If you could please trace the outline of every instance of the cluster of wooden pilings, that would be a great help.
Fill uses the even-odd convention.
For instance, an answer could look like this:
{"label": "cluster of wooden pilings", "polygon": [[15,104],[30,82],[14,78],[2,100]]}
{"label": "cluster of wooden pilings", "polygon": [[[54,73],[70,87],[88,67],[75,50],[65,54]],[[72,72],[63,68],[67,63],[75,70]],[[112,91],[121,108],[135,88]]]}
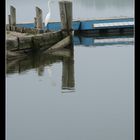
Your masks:
{"label": "cluster of wooden pilings", "polygon": [[[28,29],[24,27],[17,27],[16,24],[16,8],[14,6],[10,6],[10,15],[8,15],[8,19],[9,23],[7,26],[7,30],[11,31],[15,31],[25,33],[41,33],[45,32],[45,30],[43,20],[43,14],[42,10],[38,7],[35,7],[36,15],[34,18],[34,27],[33,29],[29,29],[28,27]],[[59,1],[60,17],[61,19],[62,31],[67,32],[69,34],[71,33],[72,29],[72,2],[68,1]]]}
{"label": "cluster of wooden pilings", "polygon": [[16,8],[14,6],[10,6],[10,15],[8,15],[8,19],[9,23],[7,26],[7,30],[10,31],[14,31],[24,33],[34,33],[32,34],[37,33],[41,33],[45,32],[44,27],[43,21],[42,10],[38,7],[35,8],[36,12],[36,17],[34,17],[34,27],[32,30],[31,28],[19,27],[16,26]]}
{"label": "cluster of wooden pilings", "polygon": [[[34,17],[34,25],[35,25],[33,29],[29,28],[21,27],[17,27],[16,24],[16,8],[12,6],[10,6],[10,15],[8,15],[9,20],[9,24],[7,26],[6,30],[9,32],[13,31],[16,32],[25,33],[23,37],[22,34],[20,37],[15,35],[13,38],[9,38],[7,34],[6,45],[7,49],[7,51],[20,52],[23,50],[25,51],[27,50],[31,50],[35,48],[41,49],[45,50],[48,49],[48,51],[56,50],[64,47],[72,43],[72,2],[68,1],[59,1],[60,15],[61,19],[61,23],[62,27],[60,31],[56,32],[48,31],[45,30],[43,21],[42,10],[38,7],[35,8],[36,12],[36,17]],[[10,54],[12,53],[8,53],[6,54]],[[25,34],[28,33],[27,35]]]}

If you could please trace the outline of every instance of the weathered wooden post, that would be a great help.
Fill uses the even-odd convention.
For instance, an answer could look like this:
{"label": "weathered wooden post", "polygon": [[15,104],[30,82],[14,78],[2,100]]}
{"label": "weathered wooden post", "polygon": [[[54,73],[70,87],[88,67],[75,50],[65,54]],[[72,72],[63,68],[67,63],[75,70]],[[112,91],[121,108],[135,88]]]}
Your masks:
{"label": "weathered wooden post", "polygon": [[42,30],[43,26],[43,21],[42,18],[43,20],[42,15],[42,10],[40,8],[36,7],[36,25],[37,29]]}
{"label": "weathered wooden post", "polygon": [[10,18],[11,26],[16,26],[16,9],[12,6],[10,6]]}
{"label": "weathered wooden post", "polygon": [[72,2],[70,1],[61,0],[63,1],[59,1],[59,5],[60,13],[61,23],[63,32],[67,34],[67,35],[71,35],[72,31]]}
{"label": "weathered wooden post", "polygon": [[35,27],[33,28],[37,28],[37,19],[38,18],[34,17],[34,21]]}
{"label": "weathered wooden post", "polygon": [[11,15],[8,15],[8,19],[9,23],[8,30],[11,30]]}

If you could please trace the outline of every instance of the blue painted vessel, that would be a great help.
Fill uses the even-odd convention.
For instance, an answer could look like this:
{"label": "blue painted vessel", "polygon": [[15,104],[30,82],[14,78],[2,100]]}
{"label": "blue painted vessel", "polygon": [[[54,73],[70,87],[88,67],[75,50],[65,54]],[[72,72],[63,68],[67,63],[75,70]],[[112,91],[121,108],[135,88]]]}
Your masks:
{"label": "blue painted vessel", "polygon": [[[48,24],[48,28],[49,30],[53,30],[56,31],[61,30],[61,23],[59,22],[52,22]],[[80,21],[73,21],[72,24],[72,29],[75,30],[79,30],[80,25]]]}
{"label": "blue painted vessel", "polygon": [[132,18],[121,18],[119,19],[106,19],[94,20],[82,21],[80,25],[81,26],[80,29],[83,30],[88,30],[97,29],[101,29],[116,28],[122,28],[133,27],[134,25],[134,19]]}
{"label": "blue painted vessel", "polygon": [[[104,29],[109,29],[116,28],[114,29],[121,28],[133,28],[134,26],[134,18],[120,18],[116,19],[101,19],[89,20],[77,21],[73,21],[72,24],[72,29],[76,31],[79,30],[87,30]],[[61,30],[61,23],[59,22],[52,22],[48,23],[48,27],[47,25],[48,30],[51,30],[56,31]],[[17,24],[18,28],[19,27],[34,28],[35,27],[34,23],[27,23],[23,24]]]}
{"label": "blue painted vessel", "polygon": [[[46,30],[48,27],[48,30],[51,30],[56,31],[61,30],[61,22],[50,22],[49,24],[48,22],[47,28],[45,27]],[[17,24],[18,27],[33,28],[35,27],[35,24],[33,23],[24,23],[22,24]],[[75,30],[79,30],[80,25],[80,21],[73,21],[72,24],[72,29]]]}

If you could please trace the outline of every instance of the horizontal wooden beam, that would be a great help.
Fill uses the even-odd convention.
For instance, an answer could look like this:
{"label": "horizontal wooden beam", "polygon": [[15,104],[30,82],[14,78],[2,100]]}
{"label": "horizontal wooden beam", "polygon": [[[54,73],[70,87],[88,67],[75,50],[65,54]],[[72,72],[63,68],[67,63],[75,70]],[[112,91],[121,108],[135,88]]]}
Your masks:
{"label": "horizontal wooden beam", "polygon": [[50,47],[47,51],[48,52],[50,52],[56,50],[61,49],[67,46],[71,43],[71,36],[70,35],[66,37],[54,45]]}

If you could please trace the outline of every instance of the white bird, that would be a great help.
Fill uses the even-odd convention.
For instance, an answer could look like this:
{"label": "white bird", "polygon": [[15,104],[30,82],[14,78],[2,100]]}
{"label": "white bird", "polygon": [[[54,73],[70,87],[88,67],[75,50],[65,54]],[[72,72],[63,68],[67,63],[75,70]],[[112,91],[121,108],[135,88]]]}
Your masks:
{"label": "white bird", "polygon": [[51,13],[50,4],[51,0],[49,0],[48,3],[48,14],[46,15],[45,22],[45,27],[47,27],[48,21],[49,23]]}

